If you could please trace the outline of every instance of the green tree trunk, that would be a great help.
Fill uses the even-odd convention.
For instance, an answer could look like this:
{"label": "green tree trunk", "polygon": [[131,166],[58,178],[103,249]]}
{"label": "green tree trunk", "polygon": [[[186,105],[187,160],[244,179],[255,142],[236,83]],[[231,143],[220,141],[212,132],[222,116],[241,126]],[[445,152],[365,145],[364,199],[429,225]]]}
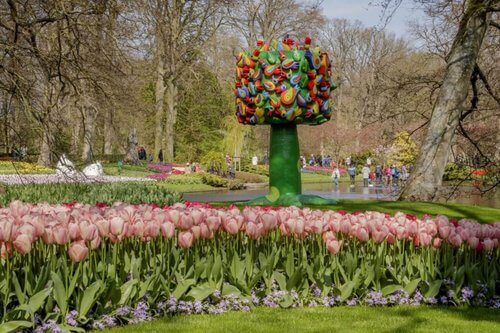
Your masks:
{"label": "green tree trunk", "polygon": [[336,204],[336,201],[332,199],[325,199],[318,196],[310,195],[302,195],[301,182],[300,151],[296,124],[278,125],[271,125],[270,145],[269,168],[269,194],[244,203],[250,205],[283,205],[288,206],[293,205],[299,207],[305,205],[329,205]]}
{"label": "green tree trunk", "polygon": [[301,194],[300,156],[297,128],[294,123],[289,125],[271,125],[270,144],[269,171],[269,193],[267,197],[272,202],[277,200],[280,196],[287,195],[297,195]]}

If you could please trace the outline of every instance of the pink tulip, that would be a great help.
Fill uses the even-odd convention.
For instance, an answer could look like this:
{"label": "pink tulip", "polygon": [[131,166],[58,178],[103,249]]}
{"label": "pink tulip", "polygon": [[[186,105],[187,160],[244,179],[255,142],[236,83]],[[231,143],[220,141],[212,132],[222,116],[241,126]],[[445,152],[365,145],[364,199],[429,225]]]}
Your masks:
{"label": "pink tulip", "polygon": [[91,249],[93,249],[93,250],[98,248],[99,247],[101,242],[101,238],[99,234],[97,234],[95,238],[91,240],[90,245],[91,245]]}
{"label": "pink tulip", "polygon": [[11,236],[13,225],[13,221],[10,219],[4,219],[0,220],[0,241],[5,242],[9,242],[11,238]]}
{"label": "pink tulip", "polygon": [[151,221],[147,223],[145,228],[144,235],[146,237],[153,238],[157,237],[160,233],[160,227],[158,223],[156,222]]}
{"label": "pink tulip", "polygon": [[456,247],[460,247],[462,240],[459,234],[455,233],[452,234],[451,233],[448,239],[448,242],[452,245]]}
{"label": "pink tulip", "polygon": [[32,241],[30,236],[25,234],[22,234],[17,237],[13,243],[13,245],[17,252],[24,255],[30,252],[32,247],[31,241]]}
{"label": "pink tulip", "polygon": [[75,241],[73,240],[78,240],[81,238],[80,231],[80,230],[77,223],[69,223],[68,226],[68,233],[70,240]]}
{"label": "pink tulip", "polygon": [[68,229],[62,226],[58,226],[52,230],[53,232],[53,236],[55,241],[58,245],[62,245],[66,244],[70,242],[70,239]]}
{"label": "pink tulip", "polygon": [[141,220],[133,225],[133,235],[137,237],[143,237],[145,232],[145,225]]}
{"label": "pink tulip", "polygon": [[339,252],[342,245],[342,241],[334,240],[329,240],[327,243],[327,248],[330,253],[335,254]]}
{"label": "pink tulip", "polygon": [[437,249],[438,248],[440,248],[442,243],[442,239],[440,238],[434,238],[433,243],[433,247]]}
{"label": "pink tulip", "polygon": [[467,241],[469,245],[472,249],[476,249],[479,243],[479,238],[475,237],[471,237],[467,239]]}
{"label": "pink tulip", "polygon": [[180,218],[180,220],[178,226],[181,230],[188,230],[194,225],[194,221],[193,217],[187,214],[182,214]]}
{"label": "pink tulip", "polygon": [[226,231],[228,233],[233,235],[238,233],[239,229],[238,223],[235,218],[231,218],[229,219],[228,219],[223,222],[223,226]]}
{"label": "pink tulip", "polygon": [[193,234],[189,231],[179,232],[178,239],[179,245],[183,248],[188,248],[192,246],[194,239],[194,238]]}
{"label": "pink tulip", "polygon": [[355,236],[361,241],[364,242],[368,241],[369,237],[369,235],[366,229],[364,228],[359,228],[357,231]]}
{"label": "pink tulip", "polygon": [[396,236],[394,234],[390,233],[388,233],[386,239],[389,244],[394,244],[396,241]]}
{"label": "pink tulip", "polygon": [[381,231],[379,231],[375,230],[372,235],[372,237],[375,243],[380,243],[384,241],[387,235],[387,232]]}
{"label": "pink tulip", "polygon": [[161,226],[161,230],[163,237],[170,238],[171,238],[174,236],[175,232],[175,228],[173,223],[171,222],[164,222]]}
{"label": "pink tulip", "polygon": [[168,211],[168,215],[170,219],[174,224],[175,225],[177,225],[179,221],[180,217],[180,212],[174,209]]}
{"label": "pink tulip", "polygon": [[450,236],[451,228],[448,226],[439,226],[438,229],[440,236],[444,239],[448,238],[449,234]]}
{"label": "pink tulip", "polygon": [[490,251],[494,249],[495,245],[495,244],[494,240],[487,238],[483,240],[484,250],[486,251]]}
{"label": "pink tulip", "polygon": [[97,226],[99,233],[100,236],[103,237],[107,236],[109,234],[110,226],[110,221],[105,219],[100,219],[95,225]]}
{"label": "pink tulip", "polygon": [[3,243],[2,241],[0,249],[0,256],[3,258],[8,258],[6,257],[12,254],[12,245],[9,243]]}
{"label": "pink tulip", "polygon": [[55,243],[55,241],[54,236],[52,228],[49,227],[45,228],[42,238],[45,244],[51,244]]}
{"label": "pink tulip", "polygon": [[196,209],[191,211],[191,216],[193,219],[195,225],[199,225],[203,220],[204,215],[202,211]]}
{"label": "pink tulip", "polygon": [[191,229],[191,231],[193,235],[195,240],[199,239],[201,236],[201,227],[197,225],[194,225]]}
{"label": "pink tulip", "polygon": [[205,239],[210,239],[214,238],[214,234],[210,229],[206,223],[202,223],[201,225],[200,223],[201,237]]}
{"label": "pink tulip", "polygon": [[344,234],[348,235],[350,233],[351,229],[351,224],[347,219],[346,221],[345,219],[341,221],[340,226],[340,231]]}
{"label": "pink tulip", "polygon": [[267,230],[271,230],[277,227],[277,217],[269,213],[266,213],[261,216],[261,220],[266,231]]}
{"label": "pink tulip", "polygon": [[69,249],[68,250],[68,254],[71,260],[75,262],[80,262],[84,260],[87,257],[88,253],[88,249],[84,242],[83,241],[79,241],[71,244]]}
{"label": "pink tulip", "polygon": [[113,217],[110,222],[110,225],[109,229],[111,234],[115,236],[119,236],[123,233],[124,229],[124,220],[120,217]]}

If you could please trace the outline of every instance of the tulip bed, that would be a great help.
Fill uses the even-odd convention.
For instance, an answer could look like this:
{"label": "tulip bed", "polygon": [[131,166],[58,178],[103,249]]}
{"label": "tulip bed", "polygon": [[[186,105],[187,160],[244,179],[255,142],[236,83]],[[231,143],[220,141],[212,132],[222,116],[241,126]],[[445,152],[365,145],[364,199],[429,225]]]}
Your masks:
{"label": "tulip bed", "polygon": [[15,200],[7,207],[0,209],[0,240],[1,244],[0,291],[1,331],[31,328],[38,332],[108,327],[147,320],[157,316],[198,313],[220,313],[230,310],[248,311],[255,306],[280,307],[355,305],[437,304],[500,307],[499,291],[500,251],[500,223],[481,224],[468,220],[452,221],[443,216],[418,218],[401,213],[391,215],[375,212],[359,212],[351,214],[345,212],[290,208],[234,207],[216,208],[206,205],[188,203],[162,207],[154,205],[107,204],[89,205],[78,203],[55,205],[45,204],[25,204]]}

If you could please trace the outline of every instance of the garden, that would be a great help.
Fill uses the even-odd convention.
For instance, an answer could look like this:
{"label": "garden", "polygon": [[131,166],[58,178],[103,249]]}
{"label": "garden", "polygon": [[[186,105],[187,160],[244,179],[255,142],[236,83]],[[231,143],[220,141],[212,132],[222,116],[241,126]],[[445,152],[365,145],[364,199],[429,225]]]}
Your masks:
{"label": "garden", "polygon": [[[498,331],[500,324],[500,220],[498,132],[498,82],[492,79],[495,67],[498,1],[411,1],[411,11],[400,0],[360,1],[355,5],[333,1],[260,0],[244,1],[27,1],[0,3],[0,52],[0,267],[0,333],[141,332],[345,332],[443,332]],[[356,19],[358,9],[380,8],[379,24]],[[398,11],[408,11],[410,34],[405,35],[401,26],[389,28]],[[338,18],[342,12],[352,13],[350,18]]]}

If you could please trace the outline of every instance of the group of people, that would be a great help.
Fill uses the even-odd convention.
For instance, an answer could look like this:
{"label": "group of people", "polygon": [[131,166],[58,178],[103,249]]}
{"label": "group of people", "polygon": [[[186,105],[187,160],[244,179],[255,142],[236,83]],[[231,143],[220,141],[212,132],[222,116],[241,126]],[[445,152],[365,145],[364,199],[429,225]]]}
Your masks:
{"label": "group of people", "polygon": [[[400,169],[395,165],[388,166],[376,165],[373,170],[369,164],[365,164],[361,170],[361,175],[363,179],[363,187],[378,186],[382,186],[384,185],[397,187],[400,181],[404,181],[408,179],[412,166],[403,165]],[[355,179],[357,172],[355,164],[351,162],[346,171],[350,178],[350,183],[351,187],[355,187]],[[331,177],[335,186],[338,187],[340,178],[340,171],[337,165],[333,169]]]}
{"label": "group of people", "polygon": [[331,167],[333,166],[333,161],[331,156],[329,155],[317,155],[311,154],[309,159],[307,161],[305,156],[300,156],[300,160],[302,168],[303,168],[308,165],[309,166]]}

